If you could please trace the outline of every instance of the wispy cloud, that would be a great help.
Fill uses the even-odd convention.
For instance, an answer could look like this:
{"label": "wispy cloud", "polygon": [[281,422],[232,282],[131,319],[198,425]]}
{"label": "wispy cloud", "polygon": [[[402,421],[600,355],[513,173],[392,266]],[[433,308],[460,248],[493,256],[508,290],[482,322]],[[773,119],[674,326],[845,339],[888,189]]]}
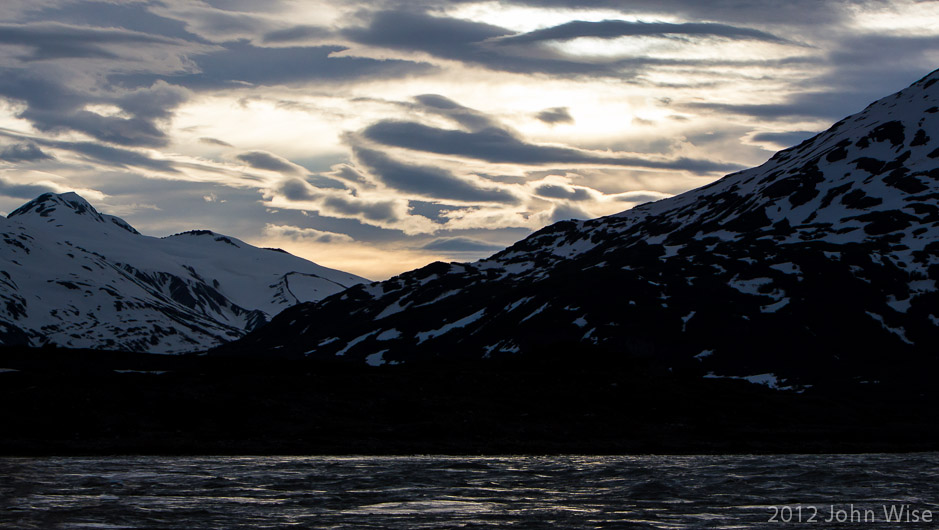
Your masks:
{"label": "wispy cloud", "polygon": [[702,185],[729,171],[763,162],[771,149],[792,144],[933,70],[939,47],[939,3],[908,0],[789,1],[595,0],[574,3],[563,0],[445,0],[440,2],[206,1],[8,0],[0,8],[0,208],[8,211],[43,191],[83,190],[106,211],[119,212],[145,233],[163,234],[208,227],[267,247],[266,242],[372,277],[386,276],[431,259],[472,259],[556,220],[605,215]]}

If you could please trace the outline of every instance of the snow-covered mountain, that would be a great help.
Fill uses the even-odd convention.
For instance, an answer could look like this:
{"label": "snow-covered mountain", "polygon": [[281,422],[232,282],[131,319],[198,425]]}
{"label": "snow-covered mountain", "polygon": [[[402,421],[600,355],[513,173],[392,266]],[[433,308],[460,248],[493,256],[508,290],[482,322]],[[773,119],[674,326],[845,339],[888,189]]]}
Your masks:
{"label": "snow-covered mountain", "polygon": [[478,358],[528,353],[594,350],[616,355],[651,358],[712,377],[745,377],[772,385],[802,384],[821,373],[874,381],[886,370],[907,369],[939,350],[939,78],[939,70],[793,148],[779,152],[761,166],[731,174],[707,186],[605,218],[555,223],[488,259],[473,263],[436,263],[377,284],[362,285],[316,303],[297,305],[222,352],[261,352],[359,360],[374,364],[441,356]]}
{"label": "snow-covered mountain", "polygon": [[318,300],[365,280],[350,274],[329,269],[279,250],[257,248],[236,239],[204,230],[187,232],[163,238],[144,236],[120,218],[100,213],[76,193],[44,194],[0,220],[0,344],[58,345],[72,347],[114,349],[168,353],[203,350],[244,335],[285,308],[301,302]]}

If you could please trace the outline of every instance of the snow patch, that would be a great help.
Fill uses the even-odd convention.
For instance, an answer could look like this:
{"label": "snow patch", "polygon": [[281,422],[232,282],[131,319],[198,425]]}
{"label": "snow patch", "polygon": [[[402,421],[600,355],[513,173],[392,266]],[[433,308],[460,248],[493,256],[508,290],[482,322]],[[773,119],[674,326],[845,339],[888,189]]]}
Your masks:
{"label": "snow patch", "polygon": [[360,336],[347,343],[346,346],[339,351],[334,355],[338,356],[342,356],[346,353],[352,348],[356,345],[365,340],[378,332],[374,331]]}
{"label": "snow patch", "polygon": [[776,302],[765,306],[761,306],[760,311],[763,313],[774,313],[783,307],[789,304],[789,297],[784,297]]}
{"label": "snow patch", "polygon": [[377,335],[376,340],[381,341],[391,340],[399,338],[402,334],[395,328],[391,328],[393,329],[386,330]]}
{"label": "snow patch", "polygon": [[700,361],[704,361],[702,360],[708,357],[709,357],[715,353],[715,350],[711,349],[708,349],[704,350],[700,353],[692,357],[699,360]]}
{"label": "snow patch", "polygon": [[524,322],[528,320],[542,312],[549,304],[548,302],[545,303],[530,314],[524,318],[518,323],[520,323]]}
{"label": "snow patch", "polygon": [[429,339],[435,338],[447,333],[454,329],[461,328],[481,318],[485,313],[486,309],[484,308],[476,312],[452,323],[449,323],[435,330],[417,333],[418,345]]}
{"label": "snow patch", "polygon": [[882,315],[877,314],[869,311],[864,312],[873,319],[879,322],[885,330],[889,331],[894,334],[898,336],[902,341],[908,344],[912,345],[915,344],[907,338],[905,334],[905,330],[901,328],[894,328],[887,325]]}
{"label": "snow patch", "polygon": [[410,306],[412,302],[408,302],[402,306],[399,299],[385,307],[375,318],[375,320],[380,320],[389,316],[400,312]]}
{"label": "snow patch", "polygon": [[386,349],[366,356],[365,361],[369,366],[380,366],[386,363],[382,356],[389,350]]}

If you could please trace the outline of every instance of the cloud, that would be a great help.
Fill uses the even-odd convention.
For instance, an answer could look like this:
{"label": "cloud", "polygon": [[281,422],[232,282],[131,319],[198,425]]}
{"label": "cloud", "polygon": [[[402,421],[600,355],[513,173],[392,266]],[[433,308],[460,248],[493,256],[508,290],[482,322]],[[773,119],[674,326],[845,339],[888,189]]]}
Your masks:
{"label": "cloud", "polygon": [[226,147],[235,147],[229,143],[219,139],[207,137],[199,137],[199,142],[206,144],[219,146]]}
{"label": "cloud", "polygon": [[504,248],[503,246],[494,244],[481,240],[464,237],[447,237],[434,239],[420,247],[422,250],[426,250],[440,252],[492,252],[500,250]]}
{"label": "cloud", "polygon": [[303,180],[294,178],[284,181],[277,189],[278,192],[290,201],[308,201],[316,199],[321,195],[312,187]]}
{"label": "cloud", "polygon": [[178,176],[179,171],[171,160],[153,158],[142,152],[130,149],[109,146],[93,142],[74,142],[54,140],[38,137],[29,137],[17,134],[0,128],[0,136],[8,137],[17,141],[36,144],[41,147],[57,150],[67,151],[95,161],[101,162],[108,166],[125,168],[134,167],[148,169]]}
{"label": "cloud", "polygon": [[763,132],[754,134],[750,137],[750,141],[771,143],[783,148],[797,145],[803,141],[817,134],[817,132],[803,131],[791,131],[787,132]]}
{"label": "cloud", "polygon": [[326,195],[322,200],[326,213],[337,213],[344,216],[359,217],[369,221],[392,223],[400,221],[404,218],[400,202],[391,200],[368,200],[342,195]]}
{"label": "cloud", "polygon": [[633,202],[639,204],[649,202],[653,202],[673,196],[671,194],[652,191],[632,191],[610,195],[608,197],[616,201],[623,202]]}
{"label": "cloud", "polygon": [[116,28],[96,28],[80,27],[57,23],[41,23],[39,24],[0,24],[0,44],[22,47],[26,52],[16,56],[19,60],[27,62],[60,59],[115,59],[121,57],[120,49],[130,46],[162,44],[178,44],[174,39]]}
{"label": "cloud", "polygon": [[[715,0],[704,2],[693,0],[631,0],[627,3],[620,0],[584,0],[576,3],[565,0],[505,0],[502,4],[538,7],[553,9],[611,10],[628,15],[638,15],[659,18],[655,15],[694,20],[711,20],[734,21],[751,24],[775,24],[834,25],[851,16],[851,11],[844,9],[845,5],[863,5],[865,1],[829,2],[820,2],[816,0],[790,0],[783,3],[773,0],[751,0],[744,2],[733,0]],[[472,3],[477,0],[446,0],[454,5]]]}
{"label": "cloud", "polygon": [[384,120],[370,125],[361,132],[364,137],[380,144],[440,154],[453,155],[496,163],[535,164],[562,163],[622,166],[686,170],[696,172],[729,171],[741,169],[741,165],[698,159],[680,158],[671,160],[646,158],[616,153],[603,154],[566,147],[525,143],[505,129],[489,128],[476,132],[469,132],[436,128],[413,122]]}
{"label": "cloud", "polygon": [[0,195],[21,199],[32,199],[44,193],[58,193],[61,191],[49,183],[33,183],[27,184],[21,183],[17,183],[1,176],[0,177]]}
{"label": "cloud", "polygon": [[714,23],[677,23],[612,20],[605,20],[596,22],[574,21],[517,35],[500,38],[495,41],[501,44],[525,44],[546,41],[562,41],[585,37],[612,39],[627,36],[652,36],[689,35],[719,37],[734,39],[748,39],[772,42],[786,42],[785,40],[766,32],[750,28]]}
{"label": "cloud", "polygon": [[140,152],[121,148],[113,147],[91,142],[73,142],[42,140],[35,140],[43,145],[59,149],[70,151],[112,166],[125,167],[135,167],[149,169],[171,174],[178,174],[179,172],[169,160],[152,158]]}
{"label": "cloud", "polygon": [[550,124],[567,123],[574,123],[574,120],[567,107],[556,107],[552,108],[546,109],[536,114],[536,118],[542,122]]}
{"label": "cloud", "polygon": [[53,157],[43,152],[38,146],[33,143],[18,143],[3,147],[0,151],[0,159],[10,162],[31,162],[41,160],[46,160],[53,159]]}
{"label": "cloud", "polygon": [[317,26],[301,25],[277,30],[266,33],[262,38],[262,42],[267,43],[275,43],[292,42],[323,38],[333,36],[333,32],[325,28]]}
{"label": "cloud", "polygon": [[112,101],[124,111],[140,119],[149,120],[166,120],[172,117],[173,110],[185,102],[191,97],[191,92],[182,87],[174,86],[162,81],[157,81],[148,88],[140,88],[128,92]]}
{"label": "cloud", "polygon": [[324,231],[311,228],[305,228],[292,226],[271,224],[266,224],[264,231],[266,236],[277,237],[321,243],[350,243],[355,241],[354,238],[346,234]]}
{"label": "cloud", "polygon": [[367,27],[349,28],[342,31],[343,35],[358,43],[391,48],[424,51],[433,51],[435,55],[450,56],[459,56],[465,54],[471,45],[492,38],[512,34],[510,30],[487,24],[452,18],[431,16],[423,13],[403,11],[381,11],[371,15],[371,19]]}
{"label": "cloud", "polygon": [[262,47],[256,46],[245,40],[222,43],[218,50],[191,54],[190,58],[197,68],[197,72],[168,75],[133,74],[116,76],[114,80],[134,85],[147,84],[160,79],[195,90],[215,90],[227,88],[244,88],[251,85],[268,86],[300,84],[308,82],[338,83],[369,79],[388,79],[428,72],[432,68],[429,64],[400,59],[390,59],[380,60],[362,57],[336,56],[349,48],[335,45],[318,46]]}
{"label": "cloud", "polygon": [[252,168],[283,173],[297,174],[303,172],[302,168],[281,157],[271,153],[262,151],[252,151],[239,154],[235,157],[239,160],[247,164]]}
{"label": "cloud", "polygon": [[624,76],[630,64],[615,61],[603,62],[571,60],[558,54],[544,51],[531,55],[508,53],[487,41],[514,34],[511,30],[492,25],[453,18],[431,16],[424,13],[405,11],[381,11],[372,14],[367,26],[343,29],[341,34],[354,42],[377,47],[424,52],[437,57],[481,65],[494,70],[521,73],[542,73],[566,76],[591,74]]}
{"label": "cloud", "polygon": [[536,187],[534,191],[538,195],[542,197],[564,199],[574,201],[579,201],[594,200],[596,197],[594,191],[588,188],[582,187],[568,186],[553,184],[543,184]]}
{"label": "cloud", "polygon": [[138,32],[191,41],[204,42],[200,37],[186,30],[186,24],[181,20],[161,16],[152,12],[145,3],[131,2],[118,3],[106,1],[76,1],[72,2],[47,5],[37,10],[31,10],[23,17],[27,21],[56,21],[89,26],[98,26],[112,28],[121,28]]}
{"label": "cloud", "polygon": [[590,219],[594,216],[582,208],[566,203],[560,203],[555,205],[550,214],[550,221],[555,222],[574,219]]}
{"label": "cloud", "polygon": [[520,199],[507,190],[499,188],[484,188],[441,168],[408,164],[400,162],[378,151],[357,146],[353,148],[355,159],[370,171],[379,181],[392,188],[424,197],[455,200],[469,202],[493,202],[509,204],[516,204]]}
{"label": "cloud", "polygon": [[[169,143],[166,134],[158,128],[156,122],[170,118],[173,108],[186,100],[186,92],[178,87],[172,87],[159,81],[152,86],[126,92],[111,93],[90,91],[83,93],[68,87],[68,79],[48,79],[26,69],[16,68],[0,68],[0,96],[24,102],[27,106],[17,116],[31,122],[36,129],[45,132],[56,132],[67,130],[82,132],[102,141],[129,146],[161,147]],[[115,115],[106,116],[86,109],[89,104],[110,104],[119,107],[130,116]]]}
{"label": "cloud", "polygon": [[425,94],[414,97],[419,109],[446,117],[450,119],[469,130],[474,131],[490,127],[498,126],[497,121],[490,116],[476,110],[461,105],[450,99],[438,94]]}
{"label": "cloud", "polygon": [[347,191],[317,188],[304,180],[297,178],[291,178],[282,182],[272,190],[276,196],[282,197],[288,201],[310,209],[316,209],[327,215],[337,215],[341,217],[354,218],[383,225],[393,225],[402,221],[407,217],[407,201],[391,199],[372,199],[356,196]]}
{"label": "cloud", "polygon": [[686,108],[709,110],[717,114],[734,114],[772,120],[787,121],[810,118],[834,121],[860,111],[872,101],[904,88],[922,76],[924,63],[935,67],[934,58],[939,51],[939,37],[861,32],[857,34],[847,35],[827,45],[824,54],[817,58],[813,76],[789,83],[790,92],[773,102],[744,103],[711,101],[685,103]]}

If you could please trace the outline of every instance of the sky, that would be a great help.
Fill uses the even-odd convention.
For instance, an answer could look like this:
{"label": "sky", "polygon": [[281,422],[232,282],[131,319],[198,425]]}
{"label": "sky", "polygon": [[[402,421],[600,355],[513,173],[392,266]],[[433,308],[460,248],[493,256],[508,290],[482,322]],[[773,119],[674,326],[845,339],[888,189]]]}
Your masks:
{"label": "sky", "polygon": [[939,1],[701,0],[435,0],[324,1],[320,0],[165,0],[129,1],[5,0],[0,5],[0,210],[4,215],[43,192],[76,191],[103,212],[121,216],[146,235],[163,236],[191,229],[208,229],[266,247],[278,247],[315,262],[377,280],[436,261],[470,261],[484,257],[555,221],[608,215],[705,185],[725,174],[762,163],[776,151],[802,141],[875,100],[905,87],[939,66]]}

